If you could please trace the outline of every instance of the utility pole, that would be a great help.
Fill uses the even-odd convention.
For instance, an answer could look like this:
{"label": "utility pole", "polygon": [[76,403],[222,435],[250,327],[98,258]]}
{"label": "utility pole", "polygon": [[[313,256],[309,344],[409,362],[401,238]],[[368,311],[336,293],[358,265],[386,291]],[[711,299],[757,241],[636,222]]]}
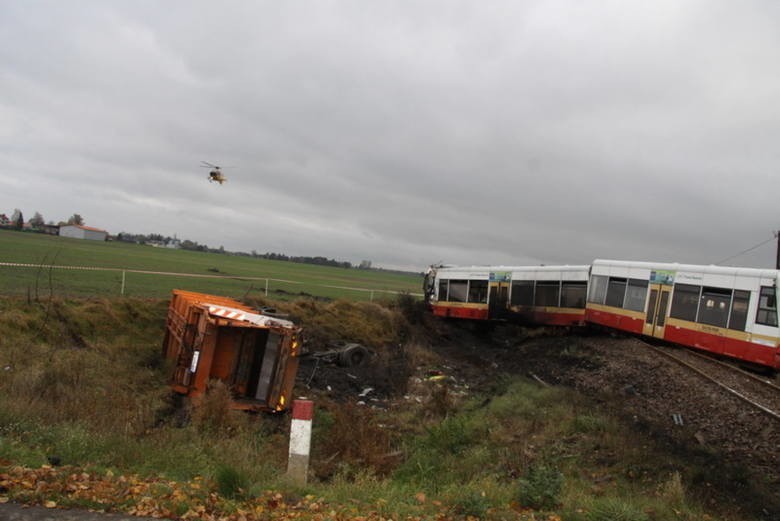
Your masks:
{"label": "utility pole", "polygon": [[780,270],[780,230],[778,230],[774,232],[775,238],[777,239],[776,256],[776,264],[775,269]]}

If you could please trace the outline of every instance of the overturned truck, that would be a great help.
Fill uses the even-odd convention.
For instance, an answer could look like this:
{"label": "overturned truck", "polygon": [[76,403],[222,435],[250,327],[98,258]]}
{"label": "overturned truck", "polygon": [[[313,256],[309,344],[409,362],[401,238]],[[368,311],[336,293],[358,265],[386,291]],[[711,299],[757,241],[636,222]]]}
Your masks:
{"label": "overturned truck", "polygon": [[162,353],[173,365],[170,384],[173,390],[196,401],[205,393],[210,380],[221,380],[231,391],[233,408],[246,410],[275,412],[284,410],[289,404],[297,371],[301,344],[301,330],[290,321],[262,313],[230,298],[179,290],[174,290],[169,307]]}

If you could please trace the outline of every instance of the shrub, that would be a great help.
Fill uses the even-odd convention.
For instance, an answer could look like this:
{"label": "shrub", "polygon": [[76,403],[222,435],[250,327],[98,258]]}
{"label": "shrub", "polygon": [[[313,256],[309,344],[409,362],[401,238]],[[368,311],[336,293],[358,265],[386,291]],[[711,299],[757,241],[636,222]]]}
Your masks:
{"label": "shrub", "polygon": [[473,442],[473,434],[468,427],[464,417],[460,416],[447,418],[439,424],[428,429],[428,436],[424,439],[423,444],[427,449],[444,454],[459,454]]}
{"label": "shrub", "polygon": [[234,429],[238,426],[238,421],[237,417],[241,414],[231,410],[231,393],[227,386],[221,380],[210,380],[206,394],[194,404],[191,413],[192,423],[202,431],[207,432],[215,432]]}
{"label": "shrub", "polygon": [[589,510],[586,516],[587,521],[648,521],[648,515],[640,509],[631,503],[618,498],[604,498],[596,500]]}
{"label": "shrub", "polygon": [[427,312],[425,301],[419,298],[413,296],[408,293],[401,293],[397,295],[395,302],[395,306],[411,325],[420,323]]}
{"label": "shrub", "polygon": [[473,490],[467,490],[458,497],[452,499],[452,504],[453,508],[456,513],[466,516],[480,517],[484,517],[491,505],[489,500],[484,492],[480,492]]}
{"label": "shrub", "polygon": [[329,478],[339,471],[343,477],[350,475],[349,468],[364,469],[379,476],[387,475],[396,464],[396,460],[389,456],[392,452],[394,437],[388,428],[380,424],[373,410],[353,404],[333,405],[321,404],[315,424],[316,436],[314,472],[319,478]]}
{"label": "shrub", "polygon": [[579,414],[572,419],[570,427],[572,432],[584,434],[595,433],[602,433],[607,431],[608,427],[608,421],[603,417],[593,414],[585,413],[587,414]]}
{"label": "shrub", "polygon": [[215,479],[219,493],[224,497],[231,499],[235,499],[242,496],[243,492],[247,489],[248,481],[247,477],[233,467],[223,465],[218,467],[215,473]]}
{"label": "shrub", "polygon": [[559,503],[558,499],[563,485],[563,476],[560,471],[554,468],[542,465],[538,465],[530,468],[524,477],[520,479],[518,483],[519,487],[518,499],[521,505],[537,509],[550,509],[554,507]]}
{"label": "shrub", "polygon": [[679,507],[685,503],[685,489],[682,483],[680,472],[674,472],[668,481],[662,484],[660,488],[659,495],[664,501],[666,504]]}

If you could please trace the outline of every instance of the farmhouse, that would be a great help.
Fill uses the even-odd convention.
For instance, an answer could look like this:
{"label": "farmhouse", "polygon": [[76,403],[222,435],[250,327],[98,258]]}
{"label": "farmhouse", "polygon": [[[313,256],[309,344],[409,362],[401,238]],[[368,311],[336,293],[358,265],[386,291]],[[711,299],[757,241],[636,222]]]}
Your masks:
{"label": "farmhouse", "polygon": [[63,237],[94,240],[106,241],[108,236],[108,232],[100,229],[79,225],[64,225],[59,227],[59,235]]}

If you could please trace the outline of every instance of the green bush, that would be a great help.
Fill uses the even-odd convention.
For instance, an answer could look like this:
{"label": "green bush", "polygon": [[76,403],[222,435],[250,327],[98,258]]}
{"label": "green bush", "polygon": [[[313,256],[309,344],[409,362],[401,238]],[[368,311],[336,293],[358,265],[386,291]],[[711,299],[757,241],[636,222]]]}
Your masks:
{"label": "green bush", "polygon": [[618,498],[604,498],[596,500],[589,510],[586,516],[587,521],[648,521],[648,515],[636,506],[629,502]]}
{"label": "green bush", "polygon": [[461,515],[483,518],[487,512],[491,505],[489,500],[484,493],[473,490],[467,490],[458,497],[452,499],[452,505],[455,512]]}
{"label": "green bush", "polygon": [[215,475],[215,479],[219,493],[224,497],[231,499],[239,498],[248,487],[248,479],[241,472],[230,466],[223,465],[217,468]]}
{"label": "green bush", "polygon": [[583,434],[598,433],[602,433],[607,431],[609,427],[609,423],[604,417],[594,414],[587,413],[585,414],[579,414],[572,419],[570,426],[571,432]]}
{"label": "green bush", "polygon": [[558,499],[563,485],[563,476],[561,472],[554,468],[542,465],[538,465],[530,468],[524,477],[519,480],[519,488],[518,499],[521,505],[537,509],[550,509],[554,507],[559,503]]}
{"label": "green bush", "polygon": [[469,430],[465,417],[460,416],[447,418],[439,424],[428,429],[428,436],[424,439],[423,444],[426,449],[438,452],[444,454],[459,454],[473,442],[473,433]]}

